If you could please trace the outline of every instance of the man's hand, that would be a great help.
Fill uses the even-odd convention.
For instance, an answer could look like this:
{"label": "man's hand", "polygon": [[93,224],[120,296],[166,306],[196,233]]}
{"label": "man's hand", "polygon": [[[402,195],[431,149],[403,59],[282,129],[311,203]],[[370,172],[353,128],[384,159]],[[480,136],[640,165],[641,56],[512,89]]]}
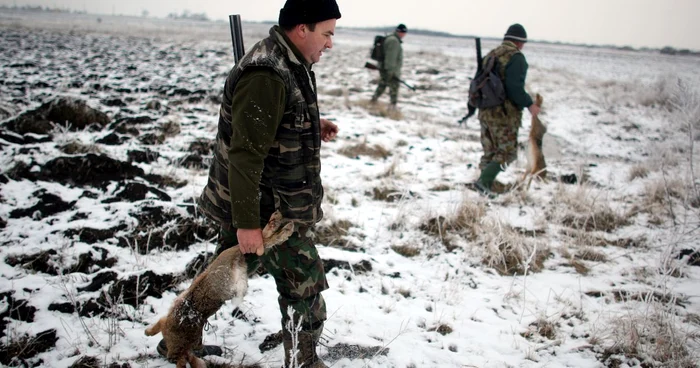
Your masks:
{"label": "man's hand", "polygon": [[321,134],[321,138],[324,142],[328,142],[335,138],[338,132],[338,126],[326,119],[320,118]]}
{"label": "man's hand", "polygon": [[259,227],[258,229],[237,229],[237,235],[239,246],[240,251],[244,254],[255,253],[259,256],[262,256],[264,253],[263,241],[262,236],[262,231]]}
{"label": "man's hand", "polygon": [[528,109],[533,117],[537,117],[540,111],[540,107],[536,104],[533,103],[533,104],[528,107]]}

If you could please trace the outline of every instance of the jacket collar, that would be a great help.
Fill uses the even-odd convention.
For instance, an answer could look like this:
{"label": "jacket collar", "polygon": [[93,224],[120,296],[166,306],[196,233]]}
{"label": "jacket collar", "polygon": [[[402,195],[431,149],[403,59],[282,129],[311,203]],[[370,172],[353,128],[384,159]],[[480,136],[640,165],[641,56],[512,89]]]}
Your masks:
{"label": "jacket collar", "polygon": [[502,43],[502,45],[512,48],[518,49],[517,48],[517,47],[514,42],[513,42],[509,40],[504,40]]}
{"label": "jacket collar", "polygon": [[277,42],[283,46],[286,50],[288,59],[293,63],[298,65],[302,65],[309,69],[311,68],[311,64],[307,62],[299,50],[288,37],[284,31],[280,26],[276,25],[270,29],[270,36]]}

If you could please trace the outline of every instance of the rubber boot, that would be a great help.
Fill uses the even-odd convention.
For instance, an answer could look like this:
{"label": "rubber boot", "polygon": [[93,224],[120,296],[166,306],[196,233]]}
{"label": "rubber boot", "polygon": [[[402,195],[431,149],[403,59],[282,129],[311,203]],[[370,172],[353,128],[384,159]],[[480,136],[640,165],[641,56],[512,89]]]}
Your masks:
{"label": "rubber boot", "polygon": [[476,189],[483,194],[488,196],[492,196],[494,195],[491,189],[492,185],[495,180],[496,176],[500,173],[501,169],[500,163],[492,161],[482,170],[479,178],[475,184]]}

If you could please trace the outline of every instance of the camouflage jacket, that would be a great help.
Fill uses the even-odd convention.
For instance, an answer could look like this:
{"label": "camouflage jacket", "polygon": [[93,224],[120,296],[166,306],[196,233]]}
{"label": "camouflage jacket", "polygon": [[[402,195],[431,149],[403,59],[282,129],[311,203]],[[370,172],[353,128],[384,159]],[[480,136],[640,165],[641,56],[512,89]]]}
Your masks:
{"label": "camouflage jacket", "polygon": [[383,44],[384,55],[384,59],[380,66],[384,70],[392,76],[400,77],[403,61],[403,51],[401,45],[403,41],[399,38],[396,32],[386,37]]}
{"label": "camouflage jacket", "polygon": [[[221,223],[230,222],[235,228],[256,228],[266,223],[273,212],[279,208],[285,218],[297,220],[301,225],[312,226],[322,218],[321,202],[323,195],[320,174],[320,122],[317,101],[315,77],[308,64],[278,26],[273,26],[270,31],[270,36],[255,44],[230,72],[224,87],[213,160],[210,168],[208,182],[198,200],[201,211],[209,218]],[[248,97],[240,95],[244,89],[236,89],[243,76],[262,71],[273,71],[274,76],[283,83],[283,106],[274,105],[260,106],[250,103]],[[268,140],[257,136],[265,134],[267,127],[274,129]],[[238,162],[237,157],[254,158],[249,162]],[[282,111],[280,121],[273,121],[277,111]],[[249,110],[241,114],[240,109]]]}
{"label": "camouflage jacket", "polygon": [[505,104],[501,106],[488,109],[480,109],[479,114],[480,117],[496,117],[509,115],[514,117],[521,116],[521,112],[523,108],[528,107],[532,104],[532,100],[525,90],[525,82],[528,66],[524,56],[514,43],[510,41],[503,41],[503,43],[491,51],[483,58],[484,66],[490,56],[494,56],[498,58],[501,68],[498,72],[501,79],[504,83],[507,98]]}

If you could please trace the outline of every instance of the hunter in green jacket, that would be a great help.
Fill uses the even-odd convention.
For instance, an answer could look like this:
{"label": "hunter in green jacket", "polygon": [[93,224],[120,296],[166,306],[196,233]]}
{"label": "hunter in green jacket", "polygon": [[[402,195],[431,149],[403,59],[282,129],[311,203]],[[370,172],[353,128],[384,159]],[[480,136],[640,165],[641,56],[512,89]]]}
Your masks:
{"label": "hunter in green jacket", "polygon": [[391,107],[395,109],[398,97],[399,80],[401,76],[401,71],[403,60],[402,40],[405,36],[407,32],[407,27],[403,24],[399,24],[394,33],[386,37],[383,44],[384,58],[379,65],[381,78],[374,94],[372,98],[372,102],[376,102],[388,85],[390,92],[390,97]]}
{"label": "hunter in green jacket", "polygon": [[493,50],[484,59],[485,63],[492,56],[498,58],[502,70],[497,70],[506,90],[506,101],[501,105],[479,110],[479,118],[481,129],[481,141],[484,152],[479,163],[481,174],[475,185],[476,189],[484,195],[492,196],[491,187],[503,166],[512,163],[517,157],[517,137],[522,118],[522,109],[527,108],[533,116],[537,116],[540,110],[538,105],[534,104],[532,98],[525,90],[525,83],[528,67],[527,61],[521,51],[527,41],[527,35],[523,26],[519,24],[513,24],[507,30],[502,44]]}

